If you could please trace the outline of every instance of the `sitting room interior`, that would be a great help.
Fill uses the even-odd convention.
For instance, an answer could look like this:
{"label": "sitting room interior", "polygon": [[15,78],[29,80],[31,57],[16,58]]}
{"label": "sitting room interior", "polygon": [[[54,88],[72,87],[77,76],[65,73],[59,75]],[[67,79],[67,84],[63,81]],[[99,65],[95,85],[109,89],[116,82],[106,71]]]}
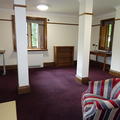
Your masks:
{"label": "sitting room interior", "polygon": [[[120,87],[120,58],[119,54],[120,48],[120,0],[0,0],[0,120],[120,120],[120,105],[119,101]],[[112,107],[108,107],[106,102],[111,102]],[[109,94],[105,92],[109,90]],[[92,98],[92,102],[88,100]],[[117,95],[114,96],[115,92],[115,90]],[[101,107],[106,105],[107,107]],[[106,110],[108,112],[102,112]],[[115,101],[111,100],[115,99]]]}

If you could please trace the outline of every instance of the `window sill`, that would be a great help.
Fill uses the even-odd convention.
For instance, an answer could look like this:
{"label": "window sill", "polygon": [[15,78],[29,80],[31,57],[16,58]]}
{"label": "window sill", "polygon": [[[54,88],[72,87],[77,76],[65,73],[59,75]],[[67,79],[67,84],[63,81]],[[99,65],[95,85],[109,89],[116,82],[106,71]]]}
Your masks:
{"label": "window sill", "polygon": [[48,49],[42,49],[34,48],[30,49],[29,47],[28,51],[48,51]]}

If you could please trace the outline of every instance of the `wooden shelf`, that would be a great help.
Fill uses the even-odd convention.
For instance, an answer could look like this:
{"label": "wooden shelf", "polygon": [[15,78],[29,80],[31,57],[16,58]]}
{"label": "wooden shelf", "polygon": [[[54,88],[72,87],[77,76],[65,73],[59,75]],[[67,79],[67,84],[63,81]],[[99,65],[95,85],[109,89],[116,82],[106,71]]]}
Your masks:
{"label": "wooden shelf", "polygon": [[56,66],[72,66],[73,64],[74,49],[74,47],[72,46],[54,46],[54,61]]}

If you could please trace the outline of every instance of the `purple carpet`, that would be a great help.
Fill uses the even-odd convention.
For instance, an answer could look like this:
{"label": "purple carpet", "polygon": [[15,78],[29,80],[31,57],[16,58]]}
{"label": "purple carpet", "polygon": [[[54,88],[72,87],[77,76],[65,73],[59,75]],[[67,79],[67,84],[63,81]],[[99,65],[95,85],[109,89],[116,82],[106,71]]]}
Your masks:
{"label": "purple carpet", "polygon": [[[88,87],[84,85],[82,85],[74,80],[75,76],[75,69],[74,67],[72,68],[51,68],[35,69],[31,69],[30,72],[30,76],[31,92],[30,94],[22,95],[17,95],[17,71],[15,70],[11,70],[7,71],[7,75],[5,76],[0,76],[0,102],[10,101],[12,100],[16,100],[17,104],[17,112],[18,120],[82,120],[81,99],[81,95],[83,91]],[[113,77],[106,72],[105,73],[101,70],[93,66],[90,70],[90,74],[89,76],[90,80],[98,80],[105,79]]]}

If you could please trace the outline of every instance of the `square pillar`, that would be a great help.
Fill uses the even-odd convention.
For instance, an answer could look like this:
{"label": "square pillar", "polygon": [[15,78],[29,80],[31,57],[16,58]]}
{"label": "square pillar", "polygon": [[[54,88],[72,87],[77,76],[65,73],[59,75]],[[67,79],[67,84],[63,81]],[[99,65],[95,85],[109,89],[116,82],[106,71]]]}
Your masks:
{"label": "square pillar", "polygon": [[28,71],[28,61],[27,46],[27,37],[26,22],[26,1],[24,0],[14,0],[14,4],[15,18],[15,22],[16,36],[16,40],[17,52],[17,56],[18,72],[18,84],[19,88],[18,89],[18,93],[21,94],[26,93],[30,91]]}
{"label": "square pillar", "polygon": [[88,83],[89,67],[89,60],[90,48],[91,34],[92,22],[92,18],[93,12],[92,14],[93,6],[93,0],[79,0],[80,5],[79,12],[79,26],[78,41],[78,48],[77,63],[77,69],[76,78],[80,80],[83,83]]}

